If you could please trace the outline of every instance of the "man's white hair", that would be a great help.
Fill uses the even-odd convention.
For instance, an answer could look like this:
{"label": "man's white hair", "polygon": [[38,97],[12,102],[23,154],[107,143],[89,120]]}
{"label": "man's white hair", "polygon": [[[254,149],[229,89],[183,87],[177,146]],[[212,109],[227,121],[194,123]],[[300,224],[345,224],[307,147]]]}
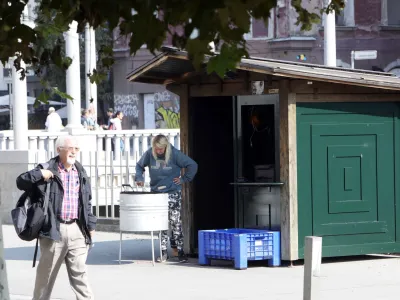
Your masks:
{"label": "man's white hair", "polygon": [[69,135],[62,135],[64,136],[59,136],[56,141],[55,146],[58,152],[58,148],[63,147],[64,147],[67,141],[73,141],[77,144],[78,144],[78,140],[75,136]]}
{"label": "man's white hair", "polygon": [[162,135],[158,135],[153,139],[152,144],[152,154],[155,160],[157,160],[157,154],[155,150],[155,147],[160,148],[165,148],[165,162],[167,165],[171,157],[171,146],[166,136]]}

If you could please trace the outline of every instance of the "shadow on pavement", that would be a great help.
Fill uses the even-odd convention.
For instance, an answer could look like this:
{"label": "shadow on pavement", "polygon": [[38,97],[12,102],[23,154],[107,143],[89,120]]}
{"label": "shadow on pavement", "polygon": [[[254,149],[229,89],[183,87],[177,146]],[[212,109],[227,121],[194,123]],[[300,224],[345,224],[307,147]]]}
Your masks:
{"label": "shadow on pavement", "polygon": [[[151,243],[151,239],[125,239],[122,244],[122,250],[121,265],[132,264],[152,264]],[[87,265],[119,265],[119,240],[114,240],[112,241],[102,241],[94,243],[94,247],[90,250],[87,261]],[[210,269],[217,269],[235,271],[232,261],[213,260],[211,266],[202,266],[198,264],[198,258],[190,258],[188,263],[179,263],[177,258],[171,257],[169,261],[166,263],[168,266],[197,268]],[[5,260],[13,260],[32,261],[34,252],[34,248],[32,245],[26,247],[4,248]],[[258,267],[267,267],[267,261],[259,261],[257,262],[249,262],[249,268]],[[155,260],[159,255],[159,247],[158,240],[155,240]]]}
{"label": "shadow on pavement", "polygon": [[[227,271],[241,271],[236,269],[235,270],[233,261],[225,260],[213,260],[210,265],[200,265],[198,264],[198,260],[194,258],[190,258],[188,263],[179,263],[176,259],[176,261],[172,260],[168,262],[169,265],[179,267],[199,268],[204,269],[215,269]],[[267,261],[263,261],[249,261],[248,263],[248,267],[249,269],[258,268],[280,268],[278,267],[268,267]]]}
{"label": "shadow on pavement", "polygon": [[[339,263],[352,262],[363,261],[376,260],[400,258],[398,254],[367,254],[365,255],[346,256],[334,257],[327,257],[322,259],[322,264],[330,264]],[[295,262],[294,261],[294,266],[299,266],[304,265],[304,260],[302,259]]]}
{"label": "shadow on pavement", "polygon": [[[96,242],[95,240],[94,246],[89,252],[87,263],[89,265],[119,265],[119,240],[114,241],[104,241]],[[124,264],[138,262],[143,262],[148,261],[150,264],[152,259],[151,246],[151,240],[147,239],[140,240],[136,239],[122,241],[122,251],[121,264]],[[35,247],[30,245],[31,246],[24,247],[4,248],[4,255],[6,260],[15,260],[32,261],[34,253]],[[155,240],[155,260],[159,255],[159,251],[158,240]],[[40,248],[39,250],[38,256],[39,258]]]}
{"label": "shadow on pavement", "polygon": [[[121,265],[132,264],[152,264],[151,243],[151,239],[124,239],[122,245],[122,250]],[[119,265],[119,240],[103,241],[95,242],[94,246],[89,253],[87,263],[89,265]],[[197,258],[190,258],[188,263],[179,263],[177,258],[172,258],[166,263],[169,265],[179,267],[204,268],[235,270],[232,261],[213,260],[210,266],[202,266],[198,264]],[[322,264],[326,264],[349,262],[375,260],[399,258],[399,254],[391,254],[383,255],[366,255],[352,256],[323,258]],[[25,247],[4,248],[4,255],[6,260],[13,260],[32,261],[35,247],[31,244]],[[260,267],[267,267],[267,261],[249,261],[249,268]],[[159,255],[159,246],[158,239],[154,241],[155,255],[155,260]],[[303,259],[294,262],[293,267],[304,265]],[[281,267],[288,267],[289,265],[283,261]]]}

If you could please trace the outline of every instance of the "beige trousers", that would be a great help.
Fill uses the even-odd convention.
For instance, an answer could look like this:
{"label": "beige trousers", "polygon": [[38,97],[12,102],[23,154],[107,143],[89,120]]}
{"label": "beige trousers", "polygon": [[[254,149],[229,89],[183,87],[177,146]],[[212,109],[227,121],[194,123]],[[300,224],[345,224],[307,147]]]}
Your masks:
{"label": "beige trousers", "polygon": [[52,290],[60,268],[64,261],[67,269],[70,284],[76,296],[76,300],[85,300],[94,299],[88,281],[86,262],[88,251],[88,246],[85,242],[85,239],[76,222],[71,224],[60,224],[61,241],[57,242],[46,238],[40,238],[40,249],[41,253],[39,263],[37,267],[37,272],[33,300],[49,300],[51,296]]}

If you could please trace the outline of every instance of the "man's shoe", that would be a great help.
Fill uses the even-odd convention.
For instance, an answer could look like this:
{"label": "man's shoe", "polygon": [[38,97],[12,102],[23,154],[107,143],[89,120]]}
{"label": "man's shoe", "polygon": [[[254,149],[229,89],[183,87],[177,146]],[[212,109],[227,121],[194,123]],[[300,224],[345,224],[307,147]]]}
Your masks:
{"label": "man's shoe", "polygon": [[183,263],[188,262],[188,259],[186,255],[183,250],[179,250],[181,251],[178,251],[178,259],[180,263]]}
{"label": "man's shoe", "polygon": [[162,250],[162,256],[157,258],[157,262],[166,262],[169,258],[167,250]]}

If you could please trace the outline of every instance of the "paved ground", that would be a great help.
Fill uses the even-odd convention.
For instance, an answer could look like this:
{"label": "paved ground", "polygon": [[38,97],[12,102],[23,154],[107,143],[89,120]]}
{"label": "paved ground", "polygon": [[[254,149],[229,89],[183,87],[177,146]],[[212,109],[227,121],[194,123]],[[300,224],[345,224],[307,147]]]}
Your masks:
{"label": "paved ground", "polygon": [[[252,265],[246,270],[234,270],[230,264],[225,262],[216,262],[210,267],[199,266],[196,259],[192,259],[187,265],[173,262],[151,266],[151,244],[147,236],[124,235],[123,252],[123,263],[118,265],[119,234],[98,232],[96,236],[96,245],[90,252],[88,260],[90,280],[97,300],[148,299],[153,298],[165,300],[203,300],[208,299],[223,300],[250,299],[293,300],[302,299],[303,266],[269,268],[262,265]],[[376,256],[365,256],[358,258],[325,261],[322,266],[321,276],[318,280],[319,300],[345,300],[349,299],[378,300],[398,300],[400,293],[400,262],[398,258],[392,258]],[[13,227],[4,225],[3,229],[9,286],[12,300],[20,300],[31,299],[36,269],[32,269],[32,262],[34,243],[28,243],[20,240],[16,237]],[[53,299],[71,300],[75,299],[69,285],[65,268],[62,267],[53,292]]]}

